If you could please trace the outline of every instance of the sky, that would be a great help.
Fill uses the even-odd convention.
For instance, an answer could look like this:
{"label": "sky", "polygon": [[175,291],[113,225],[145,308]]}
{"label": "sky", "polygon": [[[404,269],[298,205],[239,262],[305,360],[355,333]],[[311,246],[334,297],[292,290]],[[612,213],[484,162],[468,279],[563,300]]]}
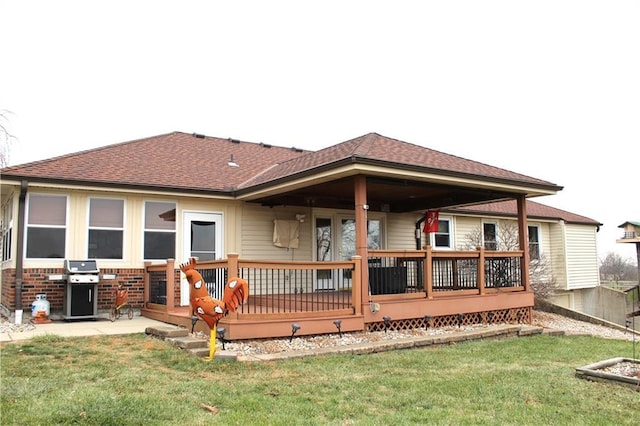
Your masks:
{"label": "sky", "polygon": [[603,224],[598,233],[598,257],[614,252],[635,262],[635,245],[615,243],[624,233],[618,226],[627,221],[640,221],[640,24],[640,2],[635,0],[439,1],[132,1],[56,1],[0,0],[0,110],[5,110],[8,130],[17,138],[11,143],[10,165],[18,164],[175,131],[317,150],[369,133],[376,133],[542,179],[564,187],[557,195],[532,200],[594,219]]}

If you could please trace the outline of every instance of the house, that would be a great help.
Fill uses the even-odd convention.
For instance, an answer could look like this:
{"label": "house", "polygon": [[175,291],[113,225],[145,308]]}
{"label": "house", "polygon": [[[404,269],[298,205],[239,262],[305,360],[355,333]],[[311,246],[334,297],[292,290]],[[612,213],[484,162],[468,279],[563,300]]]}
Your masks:
{"label": "house", "polygon": [[[289,335],[292,321],[302,325],[299,334],[335,332],[334,321],[341,321],[343,331],[502,321],[529,321],[534,298],[529,279],[529,256],[535,242],[527,237],[529,198],[556,194],[562,187],[546,181],[372,133],[315,152],[201,135],[175,132],[2,169],[2,311],[7,314],[29,305],[39,294],[46,294],[52,312],[70,320],[91,318],[113,306],[117,285],[129,289],[129,301],[146,316],[191,327],[187,286],[176,265],[196,256],[212,296],[220,296],[226,278],[238,274],[249,281],[251,297],[241,310],[220,321],[230,339]],[[460,231],[473,212],[462,208],[510,200],[518,232],[516,250],[504,251],[481,246],[463,251],[453,245],[445,213],[458,209],[455,224]],[[540,217],[542,245],[571,249],[564,239],[579,238],[571,221],[558,221],[552,226]],[[86,261],[101,273],[87,282],[69,282],[71,261]],[[428,210],[443,214],[434,232],[423,232]],[[567,270],[565,289],[583,285]]]}
{"label": "house", "polygon": [[[528,234],[531,275],[553,287],[554,291],[548,298],[553,303],[572,310],[593,312],[593,307],[587,306],[592,300],[589,290],[600,285],[599,266],[596,237],[601,223],[589,218],[528,200],[527,205],[527,230]],[[479,241],[487,250],[513,250],[517,241],[514,235],[516,230],[517,204],[511,200],[477,205],[441,209],[440,216],[451,221],[455,237],[455,247],[462,250],[468,249],[469,241]]]}

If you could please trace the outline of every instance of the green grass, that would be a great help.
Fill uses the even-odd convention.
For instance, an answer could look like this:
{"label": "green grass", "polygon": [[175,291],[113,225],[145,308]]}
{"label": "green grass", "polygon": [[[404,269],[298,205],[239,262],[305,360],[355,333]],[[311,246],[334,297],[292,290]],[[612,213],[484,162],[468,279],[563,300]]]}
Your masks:
{"label": "green grass", "polygon": [[[640,414],[640,393],[617,385],[587,381],[575,377],[575,367],[618,356],[631,356],[631,343],[590,337],[567,337],[539,336],[492,341],[477,341],[454,345],[362,355],[333,355],[264,363],[240,363],[218,360],[206,363],[162,341],[143,335],[65,338],[50,336],[2,346],[0,362],[2,381],[0,425],[74,424],[97,425],[319,425],[384,425],[423,424],[450,425],[584,425],[637,424]],[[217,408],[217,414],[205,409],[202,404]]]}

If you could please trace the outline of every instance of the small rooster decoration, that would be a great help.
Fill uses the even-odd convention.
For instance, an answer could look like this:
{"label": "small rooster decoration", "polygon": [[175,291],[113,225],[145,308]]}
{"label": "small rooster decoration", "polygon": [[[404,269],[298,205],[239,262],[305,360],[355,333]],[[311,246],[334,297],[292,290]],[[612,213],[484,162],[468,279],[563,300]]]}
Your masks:
{"label": "small rooster decoration", "polygon": [[186,278],[190,285],[190,304],[194,314],[200,319],[207,323],[210,329],[210,353],[206,360],[210,361],[214,358],[216,347],[216,336],[217,324],[220,319],[226,316],[229,312],[233,312],[249,298],[248,282],[241,278],[233,277],[227,282],[222,300],[212,298],[209,294],[204,281],[200,273],[195,269],[196,259],[192,258],[189,261],[180,265],[180,270],[185,274]]}

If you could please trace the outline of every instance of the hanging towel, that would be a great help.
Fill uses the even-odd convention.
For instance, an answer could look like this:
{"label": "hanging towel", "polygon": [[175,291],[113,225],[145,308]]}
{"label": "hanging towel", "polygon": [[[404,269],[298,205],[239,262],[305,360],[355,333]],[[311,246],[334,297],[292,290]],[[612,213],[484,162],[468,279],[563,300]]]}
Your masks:
{"label": "hanging towel", "polygon": [[299,229],[300,223],[295,220],[274,220],[273,244],[278,247],[289,248],[298,248],[299,244]]}

